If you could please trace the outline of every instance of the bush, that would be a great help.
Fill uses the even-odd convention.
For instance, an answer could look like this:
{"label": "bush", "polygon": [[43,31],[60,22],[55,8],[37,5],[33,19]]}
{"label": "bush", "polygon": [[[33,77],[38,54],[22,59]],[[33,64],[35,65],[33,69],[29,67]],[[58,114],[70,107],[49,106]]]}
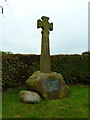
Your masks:
{"label": "bush", "polygon": [[[35,69],[36,71],[35,67],[36,69],[38,65],[39,66],[36,60],[36,62],[31,62],[31,61],[29,58],[30,61],[26,63],[26,61],[22,61],[25,60],[23,59],[25,56],[21,55],[9,55],[11,56],[7,55],[2,55],[2,64],[3,62],[2,67],[2,72],[3,70],[2,75],[2,79],[3,79],[2,83],[3,89],[6,88],[16,86],[23,84],[25,84],[25,82],[28,78],[34,71]],[[28,56],[26,56],[27,59],[28,59]],[[21,61],[21,57],[22,59]]]}
{"label": "bush", "polygon": [[[30,55],[12,54],[3,54],[2,57],[2,79],[3,79],[2,83],[3,89],[10,87],[21,85],[25,84],[25,82],[32,73],[38,70],[40,70],[40,56],[38,55]],[[75,83],[79,83],[88,84],[90,82],[90,78],[89,65],[88,66],[90,59],[90,54],[89,56],[85,55],[53,55],[55,56],[51,56],[51,67],[52,71],[54,71],[62,74],[66,83],[75,84]]]}
{"label": "bush", "polygon": [[52,56],[52,64],[53,62],[52,67],[52,71],[54,71],[62,74],[67,84],[68,83],[74,83],[72,84],[79,83],[84,83],[88,84],[90,80],[90,75],[88,63],[88,56],[78,55],[60,55],[56,56]]}

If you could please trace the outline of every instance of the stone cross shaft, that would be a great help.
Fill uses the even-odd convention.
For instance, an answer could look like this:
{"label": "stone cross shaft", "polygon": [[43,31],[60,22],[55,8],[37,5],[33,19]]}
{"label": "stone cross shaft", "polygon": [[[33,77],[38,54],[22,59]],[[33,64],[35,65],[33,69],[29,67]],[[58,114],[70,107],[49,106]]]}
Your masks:
{"label": "stone cross shaft", "polygon": [[41,34],[42,32],[42,38],[41,51],[40,66],[40,71],[44,73],[50,73],[51,71],[50,60],[50,56],[49,41],[49,30],[52,31],[53,29],[53,23],[49,23],[49,21],[48,23],[49,17],[43,16],[41,18],[42,20],[39,19],[37,22],[37,28],[42,28]]}

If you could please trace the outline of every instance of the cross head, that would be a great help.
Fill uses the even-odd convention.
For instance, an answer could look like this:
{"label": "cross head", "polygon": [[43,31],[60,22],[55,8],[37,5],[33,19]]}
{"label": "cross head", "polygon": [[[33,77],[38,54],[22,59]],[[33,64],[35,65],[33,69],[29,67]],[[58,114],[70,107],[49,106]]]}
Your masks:
{"label": "cross head", "polygon": [[42,28],[42,33],[49,33],[49,29],[51,32],[53,29],[53,23],[49,23],[49,21],[48,23],[49,17],[43,16],[41,18],[42,20],[39,19],[37,22],[37,28]]}

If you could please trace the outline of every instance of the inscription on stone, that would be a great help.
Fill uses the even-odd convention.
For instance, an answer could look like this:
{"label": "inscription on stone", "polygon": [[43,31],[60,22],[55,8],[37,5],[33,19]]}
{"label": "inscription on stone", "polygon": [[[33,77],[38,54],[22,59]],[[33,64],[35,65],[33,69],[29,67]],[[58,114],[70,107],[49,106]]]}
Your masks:
{"label": "inscription on stone", "polygon": [[60,86],[59,81],[58,79],[48,79],[50,80],[45,80],[45,85],[47,93],[48,92],[57,91],[55,90],[60,90]]}

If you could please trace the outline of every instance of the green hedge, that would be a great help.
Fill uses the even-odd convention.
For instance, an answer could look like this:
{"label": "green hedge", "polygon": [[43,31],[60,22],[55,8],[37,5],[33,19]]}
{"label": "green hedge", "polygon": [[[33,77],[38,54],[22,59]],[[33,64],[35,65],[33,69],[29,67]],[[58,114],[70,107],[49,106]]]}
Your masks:
{"label": "green hedge", "polygon": [[25,82],[28,78],[34,71],[39,69],[39,61],[38,63],[39,59],[39,56],[31,55],[30,56],[26,55],[27,56],[21,55],[2,55],[2,81],[3,79],[2,83],[3,89],[6,88],[15,86],[23,84],[25,84]]}
{"label": "green hedge", "polygon": [[[38,70],[40,70],[40,56],[38,55],[30,55],[12,54],[8,55],[10,54],[4,55],[6,54],[2,55],[2,83],[3,89],[10,87],[21,85],[25,84],[25,82],[32,73]],[[90,81],[90,75],[88,63],[90,56],[84,55],[53,55],[55,56],[51,56],[51,67],[52,71],[54,71],[62,74],[67,84],[68,83],[83,83],[88,84]]]}
{"label": "green hedge", "polygon": [[70,83],[74,84],[78,83],[87,84],[90,82],[90,74],[88,62],[89,62],[89,58],[90,56],[84,55],[59,55],[55,56],[52,56],[51,62],[52,64],[52,71],[55,71],[62,74],[66,82],[66,83]]}

